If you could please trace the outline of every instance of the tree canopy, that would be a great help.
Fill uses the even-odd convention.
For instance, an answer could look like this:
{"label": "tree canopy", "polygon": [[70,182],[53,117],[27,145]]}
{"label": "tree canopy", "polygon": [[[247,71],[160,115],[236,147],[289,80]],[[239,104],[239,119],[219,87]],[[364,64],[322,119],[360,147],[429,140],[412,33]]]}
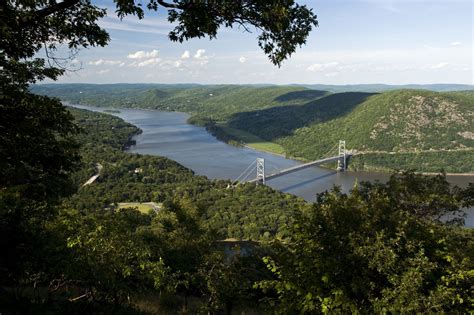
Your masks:
{"label": "tree canopy", "polygon": [[446,213],[446,209],[459,209],[463,205],[463,194],[449,193],[449,185],[444,176],[430,178],[408,172],[401,174],[396,174],[385,184],[362,183],[346,195],[337,189],[320,194],[310,210],[299,214],[290,230],[289,237],[283,241],[273,242],[274,253],[265,259],[267,266],[275,275],[275,279],[259,282],[258,287],[276,294],[277,311],[284,314],[297,313],[370,313],[464,312],[472,306],[473,263],[471,258],[474,253],[472,229],[459,229],[437,222],[439,216]]}
{"label": "tree canopy", "polygon": [[[17,84],[25,89],[27,83],[32,83],[45,78],[55,79],[66,70],[68,58],[76,54],[79,48],[92,46],[105,46],[110,40],[108,33],[98,25],[98,21],[106,15],[107,11],[88,0],[66,0],[62,1],[50,0],[31,1],[23,0],[7,0],[0,3],[0,65],[2,69],[0,84]],[[274,64],[278,66],[295,51],[297,47],[304,44],[309,33],[318,22],[314,13],[305,6],[301,6],[291,0],[268,1],[264,0],[218,1],[205,1],[175,0],[171,2],[152,0],[145,2],[131,0],[115,0],[116,13],[121,19],[129,15],[134,15],[141,19],[145,17],[145,11],[167,10],[168,22],[177,24],[169,34],[169,40],[181,42],[193,38],[199,38],[207,36],[212,39],[217,37],[218,30],[222,27],[241,27],[248,32],[251,27],[256,27],[258,44]],[[59,46],[67,46],[70,50],[70,56],[59,56],[55,54]],[[46,58],[38,57],[37,54],[41,49],[45,50]]]}

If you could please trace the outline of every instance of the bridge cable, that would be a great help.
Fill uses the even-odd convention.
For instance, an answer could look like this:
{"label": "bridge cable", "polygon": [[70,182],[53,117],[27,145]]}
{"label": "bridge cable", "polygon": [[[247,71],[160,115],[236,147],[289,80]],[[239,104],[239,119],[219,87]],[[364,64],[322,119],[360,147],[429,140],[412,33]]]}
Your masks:
{"label": "bridge cable", "polygon": [[323,155],[323,158],[332,156],[331,151],[332,151],[336,148],[337,148],[339,144],[337,142],[337,144],[333,146],[330,150]]}
{"label": "bridge cable", "polygon": [[232,183],[233,184],[235,184],[242,181],[243,179],[247,177],[249,173],[251,173],[253,168],[249,170],[249,168],[247,168],[244,172],[239,175],[239,177],[235,179]]}
{"label": "bridge cable", "polygon": [[[254,160],[239,176],[231,183],[233,184],[240,180],[240,182],[241,180],[242,182],[241,177],[246,174],[249,170],[256,162],[256,160]],[[247,176],[245,178],[249,176],[247,174]]]}
{"label": "bridge cable", "polygon": [[251,172],[250,172],[246,175],[248,176],[246,176],[241,180],[243,181],[240,181],[237,185],[241,184],[241,183],[246,181],[247,179],[251,174]]}

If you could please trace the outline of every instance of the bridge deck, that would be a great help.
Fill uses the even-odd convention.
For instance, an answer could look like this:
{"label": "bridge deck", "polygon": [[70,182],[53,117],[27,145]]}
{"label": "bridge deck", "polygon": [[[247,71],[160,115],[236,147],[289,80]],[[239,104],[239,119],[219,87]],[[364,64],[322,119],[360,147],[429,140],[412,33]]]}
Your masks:
{"label": "bridge deck", "polygon": [[[265,180],[269,180],[272,179],[291,173],[307,168],[314,166],[320,165],[322,164],[336,161],[342,158],[342,156],[337,155],[339,156],[335,156],[318,160],[298,165],[279,171],[279,172],[268,175],[265,176]],[[253,183],[257,181],[257,179],[254,179],[248,182]],[[350,155],[346,155],[347,158]]]}

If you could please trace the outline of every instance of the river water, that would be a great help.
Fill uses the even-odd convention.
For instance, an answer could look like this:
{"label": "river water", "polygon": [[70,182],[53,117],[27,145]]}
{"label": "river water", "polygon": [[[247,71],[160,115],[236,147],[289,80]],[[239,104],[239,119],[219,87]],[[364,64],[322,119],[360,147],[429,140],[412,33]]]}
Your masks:
{"label": "river water", "polygon": [[[135,153],[165,156],[191,169],[197,174],[206,176],[211,179],[235,179],[243,172],[258,158],[265,158],[265,170],[267,175],[279,170],[300,164],[301,162],[247,148],[232,146],[219,141],[203,128],[185,123],[189,115],[185,113],[153,110],[125,109],[120,108],[118,113],[111,113],[142,129],[142,134],[135,136],[136,145],[130,148],[129,151]],[[337,172],[333,170],[317,167],[313,167],[268,181],[266,184],[278,190],[299,196],[309,201],[314,201],[317,193],[330,189],[335,185],[339,185],[344,192],[350,191],[356,181],[386,181],[390,175],[385,173],[367,172]],[[449,176],[448,178],[451,183],[461,186],[467,186],[469,182],[474,182],[474,177],[460,176]],[[471,208],[466,219],[466,226],[474,227],[474,210]],[[77,107],[102,112],[108,109],[87,106],[73,105]],[[255,178],[256,171],[251,174]]]}

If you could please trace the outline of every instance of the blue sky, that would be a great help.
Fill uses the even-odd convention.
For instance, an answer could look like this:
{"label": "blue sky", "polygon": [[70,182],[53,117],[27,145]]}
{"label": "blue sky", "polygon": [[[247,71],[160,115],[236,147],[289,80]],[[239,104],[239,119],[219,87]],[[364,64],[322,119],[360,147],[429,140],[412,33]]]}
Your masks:
{"label": "blue sky", "polygon": [[399,84],[454,83],[473,84],[473,0],[424,1],[352,0],[309,0],[296,2],[310,6],[318,16],[319,27],[314,29],[304,46],[298,49],[291,59],[284,62],[281,68],[273,66],[257,45],[256,33],[247,33],[237,29],[222,29],[217,39],[195,39],[181,44],[170,42],[166,35],[172,27],[166,20],[166,9],[159,12],[148,12],[144,20],[128,17],[121,21],[115,16],[111,1],[96,1],[97,6],[108,7],[108,16],[99,23],[110,32],[111,42],[105,47],[82,49],[74,61],[76,66],[81,65],[82,69],[62,77],[58,82],[119,83],[201,83],[238,84],[261,83],[288,84],[293,83],[316,84],[350,84],[373,83]]}

